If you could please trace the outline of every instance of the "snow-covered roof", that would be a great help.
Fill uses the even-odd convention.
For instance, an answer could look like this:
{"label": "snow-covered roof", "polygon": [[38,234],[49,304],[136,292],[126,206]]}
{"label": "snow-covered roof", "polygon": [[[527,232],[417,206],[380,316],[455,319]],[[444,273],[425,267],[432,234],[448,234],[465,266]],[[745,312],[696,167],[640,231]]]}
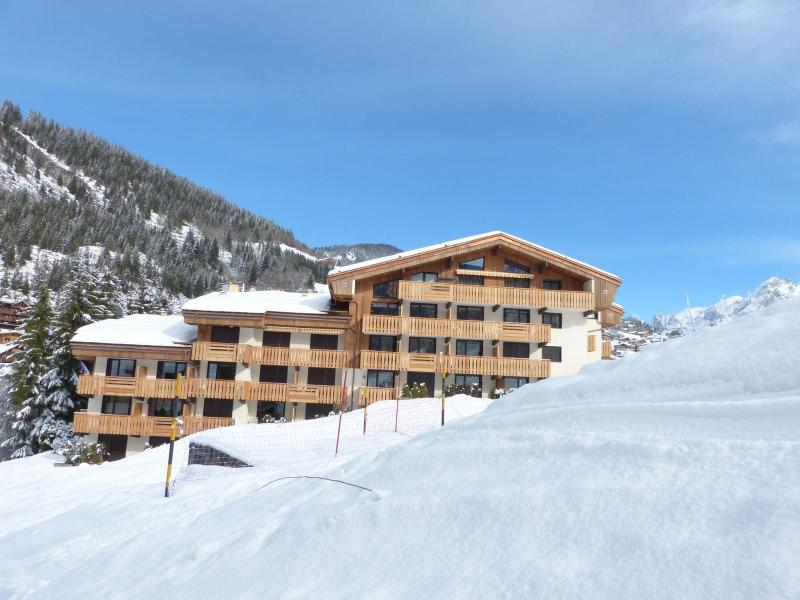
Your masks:
{"label": "snow-covered roof", "polygon": [[402,252],[382,257],[338,267],[330,271],[328,275],[334,275],[381,264],[404,258],[410,257],[428,252],[446,248],[454,245],[458,245],[496,235],[502,235],[519,242],[533,246],[538,249],[562,259],[567,260],[613,278],[618,278],[618,276],[576,259],[502,231],[497,230],[457,239],[433,245]]}
{"label": "snow-covered roof", "polygon": [[185,324],[181,315],[160,315],[136,314],[117,319],[110,319],[101,321],[79,328],[73,337],[71,342],[125,345],[155,346],[170,347],[183,347],[197,338],[197,326]]}
{"label": "snow-covered roof", "polygon": [[315,293],[298,293],[273,290],[261,291],[227,292],[213,292],[188,301],[181,307],[185,311],[200,311],[209,312],[262,314],[268,312],[282,312],[312,314],[324,314],[328,312],[330,301],[330,296],[325,286],[318,285]]}

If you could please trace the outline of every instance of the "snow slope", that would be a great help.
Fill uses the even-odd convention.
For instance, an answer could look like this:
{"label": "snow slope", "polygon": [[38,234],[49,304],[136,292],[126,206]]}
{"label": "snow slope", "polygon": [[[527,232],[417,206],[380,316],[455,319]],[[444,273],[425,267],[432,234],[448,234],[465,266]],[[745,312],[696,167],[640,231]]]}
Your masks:
{"label": "snow slope", "polygon": [[[236,477],[181,482],[176,497],[159,499],[161,473],[149,473],[163,461],[163,448],[101,468],[53,469],[42,456],[0,464],[0,598],[167,597],[206,598],[699,598],[739,599],[800,597],[800,571],[795,567],[800,550],[800,333],[800,299],[796,297],[670,343],[648,347],[625,360],[593,364],[577,376],[531,384],[493,403],[484,412],[384,450],[318,464],[310,471],[370,488],[374,493],[319,480],[284,480],[258,490],[268,479],[261,470],[241,470]],[[301,467],[282,474],[310,474]]]}

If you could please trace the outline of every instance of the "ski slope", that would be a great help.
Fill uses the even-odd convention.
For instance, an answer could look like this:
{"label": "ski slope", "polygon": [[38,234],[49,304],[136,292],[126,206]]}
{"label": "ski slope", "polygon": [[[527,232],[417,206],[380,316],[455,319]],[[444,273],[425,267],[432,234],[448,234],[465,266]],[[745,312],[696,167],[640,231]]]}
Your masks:
{"label": "ski slope", "polygon": [[[800,598],[800,369],[800,298],[791,298],[695,335],[646,349],[621,361],[605,362],[586,368],[580,375],[529,385],[491,404],[486,410],[395,445],[273,471],[241,469],[233,476],[181,481],[173,499],[160,499],[163,447],[104,467],[52,468],[46,455],[0,464],[0,598],[171,597],[212,598],[698,598],[702,599]],[[327,481],[292,478],[261,487],[281,475],[321,475],[370,488],[371,492]]]}

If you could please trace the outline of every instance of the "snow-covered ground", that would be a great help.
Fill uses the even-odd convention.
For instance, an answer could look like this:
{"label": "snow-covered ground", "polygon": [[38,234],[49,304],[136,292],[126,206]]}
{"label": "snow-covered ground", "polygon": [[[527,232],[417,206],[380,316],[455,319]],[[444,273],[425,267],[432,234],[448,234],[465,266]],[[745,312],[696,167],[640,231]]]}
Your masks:
{"label": "snow-covered ground", "polygon": [[[171,597],[220,598],[799,598],[800,593],[800,385],[800,298],[791,298],[691,336],[647,348],[629,358],[592,365],[576,376],[529,385],[493,403],[483,412],[385,449],[279,469],[242,469],[234,476],[180,481],[173,499],[160,498],[164,447],[104,467],[52,468],[46,455],[0,464],[0,598]],[[258,488],[281,475],[326,475],[368,488],[373,492],[321,480],[291,479]]]}

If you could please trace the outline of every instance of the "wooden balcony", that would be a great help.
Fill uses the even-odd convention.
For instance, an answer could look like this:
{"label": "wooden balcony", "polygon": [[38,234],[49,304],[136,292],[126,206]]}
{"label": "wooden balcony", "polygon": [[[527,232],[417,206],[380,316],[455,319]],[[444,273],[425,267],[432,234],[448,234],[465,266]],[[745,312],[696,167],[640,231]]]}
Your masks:
{"label": "wooden balcony", "polygon": [[376,402],[386,400],[395,400],[397,397],[397,392],[396,388],[372,387],[363,386],[359,388],[358,399],[359,406],[364,406]]}
{"label": "wooden balcony", "polygon": [[[136,377],[113,377],[86,375],[81,375],[78,381],[77,392],[82,395],[94,395],[127,396],[143,398],[173,398],[175,393],[175,380],[169,379],[159,379]],[[210,397],[226,399],[244,399],[244,387],[247,382],[190,378],[183,380],[181,388],[180,398],[185,399],[195,397]]]}
{"label": "wooden balcony", "polygon": [[[515,288],[457,284],[445,282],[423,282],[399,281],[399,299],[457,302],[488,305],[500,305],[594,310],[594,296],[591,292],[537,289],[538,288]],[[481,275],[480,271],[475,271],[474,275]]]}
{"label": "wooden balcony", "polygon": [[[247,399],[277,402],[295,402],[306,403],[337,404],[341,403],[342,391],[342,386],[270,383],[260,383],[254,382],[249,384],[247,392]],[[344,393],[349,393],[347,387]]]}
{"label": "wooden balcony", "polygon": [[361,351],[361,369],[401,371],[439,372],[443,370],[448,373],[470,374],[540,378],[550,377],[550,361],[519,358],[510,358],[483,356],[467,356],[406,353],[371,351]]}
{"label": "wooden balcony", "polygon": [[[330,404],[340,402],[341,386],[268,383],[191,378],[183,380],[180,399],[204,397],[233,400],[251,400],[303,402]],[[114,377],[84,375],[79,378],[78,393],[84,395],[128,396],[140,398],[174,398],[175,380]]]}
{"label": "wooden balcony", "polygon": [[259,346],[244,344],[223,344],[211,342],[194,342],[192,349],[192,359],[225,362],[297,366],[307,366],[329,368],[343,368],[349,366],[352,359],[352,353],[344,350],[329,350]]}
{"label": "wooden balcony", "polygon": [[[104,414],[76,412],[73,419],[73,430],[77,433],[92,433],[137,436],[169,437],[171,433],[172,417],[156,417]],[[233,425],[233,419],[222,417],[199,417],[190,416],[182,418],[183,422],[184,436],[208,429]]]}
{"label": "wooden balcony", "polygon": [[484,339],[527,342],[550,342],[550,325],[509,322],[496,322],[427,318],[374,315],[366,315],[363,319],[363,334],[394,334],[427,337],[455,337],[471,339]]}
{"label": "wooden balcony", "polygon": [[246,346],[243,362],[255,364],[263,364],[297,366],[307,366],[329,368],[342,368],[350,366],[352,358],[352,353],[344,350],[331,350],[296,348],[284,348],[260,346]]}

